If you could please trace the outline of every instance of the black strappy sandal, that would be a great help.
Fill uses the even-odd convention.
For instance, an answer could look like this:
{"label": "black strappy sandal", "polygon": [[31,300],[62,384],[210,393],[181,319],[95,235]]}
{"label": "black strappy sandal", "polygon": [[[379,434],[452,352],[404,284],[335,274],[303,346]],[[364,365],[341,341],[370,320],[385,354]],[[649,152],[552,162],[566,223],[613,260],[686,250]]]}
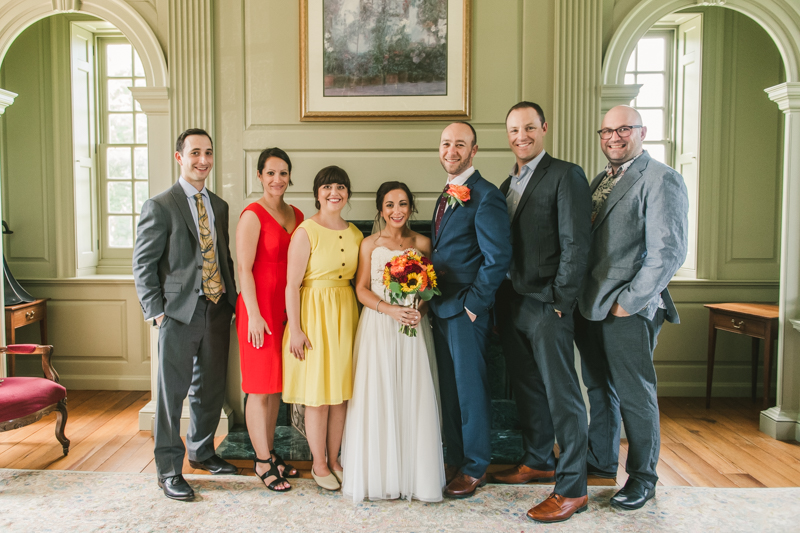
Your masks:
{"label": "black strappy sandal", "polygon": [[[263,460],[256,457],[254,460],[254,471],[257,477],[259,477],[266,486],[269,489],[276,492],[288,492],[293,487],[285,488],[277,488],[278,485],[288,481],[283,477],[281,476],[277,466],[271,458]],[[271,465],[268,471],[261,475],[258,475],[256,468],[256,463],[263,463]],[[277,477],[275,480],[268,484],[266,483],[265,479],[271,476]]]}
{"label": "black strappy sandal", "polygon": [[[283,466],[284,470],[284,478],[299,478],[300,476],[299,472],[296,468],[289,464],[285,463],[281,456],[277,454],[274,449],[270,450],[270,454],[275,456],[274,463],[277,467]],[[293,470],[296,472],[293,474],[287,474],[287,472]]]}

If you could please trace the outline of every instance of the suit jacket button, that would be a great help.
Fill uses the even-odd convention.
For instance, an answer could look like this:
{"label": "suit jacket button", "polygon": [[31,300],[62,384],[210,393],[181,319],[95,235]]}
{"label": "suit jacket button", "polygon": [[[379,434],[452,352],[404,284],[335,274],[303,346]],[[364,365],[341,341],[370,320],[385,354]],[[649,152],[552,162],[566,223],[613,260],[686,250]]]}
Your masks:
{"label": "suit jacket button", "polygon": [[202,265],[198,265],[197,268],[198,270],[202,270]]}
{"label": "suit jacket button", "polygon": [[199,293],[200,291],[200,289],[195,289],[195,293]]}
{"label": "suit jacket button", "polygon": [[438,253],[438,249],[434,249],[434,253]]}

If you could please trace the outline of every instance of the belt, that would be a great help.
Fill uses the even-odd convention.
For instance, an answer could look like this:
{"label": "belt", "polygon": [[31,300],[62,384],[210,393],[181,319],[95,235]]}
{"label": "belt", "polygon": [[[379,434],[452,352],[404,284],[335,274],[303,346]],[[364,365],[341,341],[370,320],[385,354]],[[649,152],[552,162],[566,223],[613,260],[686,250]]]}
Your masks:
{"label": "belt", "polygon": [[350,286],[350,280],[326,280],[304,280],[302,286],[309,288],[331,288],[346,287]]}

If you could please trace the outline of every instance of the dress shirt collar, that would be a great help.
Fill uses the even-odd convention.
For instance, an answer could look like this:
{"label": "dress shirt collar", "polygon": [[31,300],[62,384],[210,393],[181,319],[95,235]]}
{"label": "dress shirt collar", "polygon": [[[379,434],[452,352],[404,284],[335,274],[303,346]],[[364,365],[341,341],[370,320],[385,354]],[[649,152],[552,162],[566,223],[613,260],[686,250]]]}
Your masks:
{"label": "dress shirt collar", "polygon": [[194,186],[190,184],[181,176],[178,181],[187,197],[188,198],[193,198],[199,191],[203,196],[205,200],[210,199],[208,192],[205,186],[203,186],[202,190],[198,191]]}
{"label": "dress shirt collar", "polygon": [[452,179],[448,179],[447,185],[464,185],[469,178],[475,171],[474,166],[470,166],[466,171]]}
{"label": "dress shirt collar", "polygon": [[629,160],[625,162],[618,167],[615,173],[610,162],[605,166],[604,172],[610,177],[621,177],[633,163],[633,162],[643,154],[647,152],[644,150]]}
{"label": "dress shirt collar", "polygon": [[517,163],[514,164],[511,171],[510,176],[519,181],[523,179],[527,175],[531,175],[533,174],[546,153],[546,150],[542,150],[536,157],[523,166],[523,167],[517,176]]}

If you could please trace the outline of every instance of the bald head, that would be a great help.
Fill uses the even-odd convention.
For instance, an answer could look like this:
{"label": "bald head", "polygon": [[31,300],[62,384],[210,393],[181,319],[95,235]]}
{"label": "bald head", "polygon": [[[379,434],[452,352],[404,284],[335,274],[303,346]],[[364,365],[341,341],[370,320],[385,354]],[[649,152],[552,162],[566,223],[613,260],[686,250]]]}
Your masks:
{"label": "bald head", "polygon": [[[601,130],[615,130],[608,139],[600,138],[601,149],[614,169],[636,156],[642,152],[642,143],[646,136],[647,128],[643,125],[641,116],[637,110],[629,106],[621,105],[613,108],[607,112],[602,122]],[[618,129],[626,126],[633,127],[627,136],[619,134]]]}

